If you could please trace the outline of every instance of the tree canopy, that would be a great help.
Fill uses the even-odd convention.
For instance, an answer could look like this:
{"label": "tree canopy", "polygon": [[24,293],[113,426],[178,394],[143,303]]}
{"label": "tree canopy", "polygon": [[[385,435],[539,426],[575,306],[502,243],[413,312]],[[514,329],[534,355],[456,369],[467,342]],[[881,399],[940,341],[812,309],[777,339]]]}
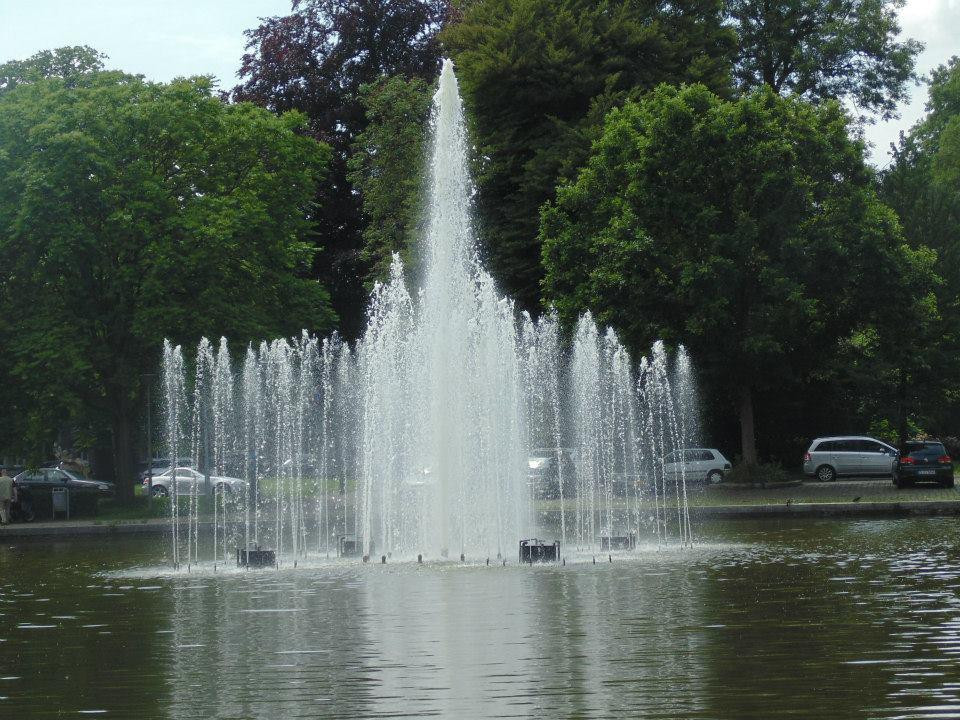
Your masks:
{"label": "tree canopy", "polygon": [[330,156],[326,147],[301,134],[306,119],[296,112],[279,117],[247,103],[228,105],[213,97],[210,82],[202,78],[157,84],[119,73],[94,72],[72,81],[46,79],[17,87],[0,97],[0,299],[7,373],[18,384],[20,404],[12,414],[25,422],[18,430],[38,448],[66,421],[93,428],[94,440],[112,444],[114,467],[123,495],[129,498],[135,478],[133,436],[140,415],[144,374],[156,373],[163,337],[192,344],[202,334],[224,333],[242,340],[289,334],[304,328],[326,331],[335,321],[325,288],[305,275],[311,260],[309,208]]}
{"label": "tree canopy", "polygon": [[314,243],[319,249],[314,270],[331,291],[346,336],[354,336],[361,331],[367,297],[361,280],[368,272],[362,263],[363,227],[361,202],[349,179],[347,163],[356,136],[368,123],[360,87],[392,74],[432,81],[438,72],[440,48],[435,35],[446,17],[448,3],[443,0],[294,0],[290,16],[266,18],[259,27],[247,31],[247,50],[239,72],[242,82],[233,91],[233,99],[250,101],[277,112],[299,110],[308,116],[307,132],[331,146],[333,153],[328,175],[318,189]]}
{"label": "tree canopy", "polygon": [[908,86],[917,79],[914,60],[924,46],[913,39],[899,40],[900,28],[896,12],[905,5],[905,0],[726,0],[727,14],[738,34],[737,53],[734,74],[739,87],[745,91],[764,85],[779,93],[793,93],[810,100],[847,99],[863,112],[887,118],[894,114],[899,103],[907,99]]}
{"label": "tree canopy", "polygon": [[[908,242],[914,247],[928,246],[938,253],[938,271],[944,282],[935,288],[942,316],[928,331],[923,353],[914,354],[901,376],[902,380],[896,394],[899,413],[898,424],[901,431],[911,425],[943,434],[955,428],[960,420],[960,258],[960,92],[960,59],[954,58],[931,73],[926,116],[900,138],[889,165],[880,176],[881,196],[900,216]],[[910,345],[916,346],[924,338],[915,334]]]}
{"label": "tree canopy", "polygon": [[701,82],[721,92],[729,85],[729,62],[734,37],[722,23],[721,3],[711,0],[667,4],[645,0],[612,1],[556,0],[479,0],[467,4],[461,20],[442,32],[442,40],[454,58],[472,121],[471,129],[479,158],[475,172],[480,233],[492,270],[504,289],[528,309],[539,306],[542,272],[538,239],[539,206],[553,197],[557,180],[573,176],[585,157],[607,111],[629,97],[638,97],[660,83]]}
{"label": "tree canopy", "polygon": [[590,308],[600,321],[617,327],[634,347],[644,347],[657,337],[688,344],[712,387],[728,389],[740,412],[743,458],[754,462],[753,395],[829,371],[842,340],[858,329],[890,327],[873,308],[885,308],[885,297],[898,296],[898,323],[935,312],[935,300],[926,293],[933,279],[931,252],[905,246],[895,214],[878,200],[858,142],[849,139],[847,118],[835,102],[814,106],[795,98],[781,98],[766,87],[734,101],[725,101],[701,85],[677,89],[663,85],[647,98],[612,111],[586,165],[575,182],[559,189],[557,200],[542,215],[546,292],[566,318]]}
{"label": "tree canopy", "polygon": [[399,253],[409,267],[421,219],[425,183],[423,170],[426,159],[426,130],[431,104],[431,86],[417,78],[406,80],[398,75],[361,87],[361,98],[366,110],[368,126],[357,135],[348,164],[350,181],[361,196],[364,222],[362,259],[364,267],[368,268],[367,288],[375,281],[387,279],[393,254]]}
{"label": "tree canopy", "polygon": [[68,85],[90,72],[103,70],[107,56],[88,46],[68,46],[50,50],[44,50],[22,61],[13,60],[0,64],[0,94],[22,84],[34,82],[46,78],[62,78]]}

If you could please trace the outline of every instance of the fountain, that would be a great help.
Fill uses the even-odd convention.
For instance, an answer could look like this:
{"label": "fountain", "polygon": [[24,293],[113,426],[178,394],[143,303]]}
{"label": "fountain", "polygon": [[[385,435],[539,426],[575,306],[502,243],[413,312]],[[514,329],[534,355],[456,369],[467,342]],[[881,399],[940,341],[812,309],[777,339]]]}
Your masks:
{"label": "fountain", "polygon": [[[556,532],[560,546],[587,551],[636,548],[638,536],[658,545],[692,542],[685,478],[667,476],[661,458],[695,438],[698,417],[692,367],[683,350],[673,362],[660,342],[635,365],[613,330],[599,330],[589,312],[581,317],[568,344],[555,312],[533,319],[500,294],[478,257],[470,212],[471,186],[463,109],[451,61],[444,62],[431,116],[429,220],[421,249],[421,285],[411,292],[402,260],[395,255],[388,279],[372,290],[365,335],[352,346],[335,335],[322,339],[307,335],[248,347],[242,361],[234,362],[224,338],[216,349],[205,338],[199,345],[190,382],[181,347],[164,344],[164,376],[168,450],[172,458],[189,455],[207,476],[237,476],[245,481],[241,498],[194,483],[187,502],[171,503],[173,561],[176,566],[249,557],[252,548],[272,548],[278,568],[310,555],[417,558],[501,558],[521,539]],[[544,463],[555,463],[552,498],[537,498],[531,486],[531,454],[537,447]],[[212,502],[212,546],[201,534],[201,506]]]}

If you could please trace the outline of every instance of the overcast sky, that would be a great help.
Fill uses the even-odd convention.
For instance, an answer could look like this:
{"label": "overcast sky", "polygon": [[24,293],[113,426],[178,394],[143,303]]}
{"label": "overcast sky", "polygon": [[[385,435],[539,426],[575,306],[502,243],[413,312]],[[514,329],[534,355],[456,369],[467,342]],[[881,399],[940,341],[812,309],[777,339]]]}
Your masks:
{"label": "overcast sky", "polygon": [[[107,66],[145,75],[148,79],[167,80],[181,75],[212,74],[221,80],[221,87],[232,87],[244,46],[243,31],[258,25],[258,18],[288,13],[291,0],[0,0],[0,60],[23,59],[38,51],[68,45],[90,45],[111,57]],[[901,15],[904,35],[918,39],[927,45],[917,64],[920,72],[926,73],[960,51],[960,0],[909,0]],[[913,88],[911,102],[901,109],[901,119],[868,127],[866,139],[874,145],[873,161],[881,166],[887,163],[887,149],[902,129],[907,129],[922,115],[927,93],[923,87]]]}

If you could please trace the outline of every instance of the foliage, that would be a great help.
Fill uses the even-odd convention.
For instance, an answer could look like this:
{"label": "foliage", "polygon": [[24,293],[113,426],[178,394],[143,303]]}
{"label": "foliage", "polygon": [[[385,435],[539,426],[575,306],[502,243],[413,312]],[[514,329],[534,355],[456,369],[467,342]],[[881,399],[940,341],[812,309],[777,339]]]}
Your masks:
{"label": "foliage", "polygon": [[724,483],[748,485],[757,485],[766,486],[767,484],[787,482],[792,478],[780,463],[751,463],[740,462],[724,474]]}
{"label": "foliage", "polygon": [[156,372],[163,337],[192,343],[202,334],[251,339],[297,332],[302,326],[322,332],[334,322],[326,291],[315,281],[302,278],[311,261],[307,211],[329,156],[327,148],[300,134],[304,116],[294,113],[279,117],[249,104],[226,105],[212,95],[210,81],[201,78],[156,85],[121,73],[92,73],[72,83],[51,78],[18,87],[0,97],[0,295],[6,380],[21,389],[14,415],[35,447],[43,446],[50,433],[67,423],[110,429],[110,440],[121,498],[129,499],[134,478],[132,436],[140,413],[143,375]]}
{"label": "foliage", "polygon": [[526,309],[539,306],[542,271],[538,235],[538,213],[542,203],[553,198],[558,179],[572,177],[589,152],[590,144],[599,131],[605,112],[629,97],[637,97],[660,83],[701,82],[719,91],[727,88],[733,34],[721,24],[721,2],[710,0],[668,4],[638,0],[621,2],[576,0],[478,0],[466,4],[461,21],[447,26],[441,37],[454,58],[472,122],[472,133],[479,159],[475,173],[480,231],[491,268],[503,287]]}
{"label": "foliage", "polygon": [[247,31],[247,49],[239,73],[243,82],[232,91],[234,99],[247,100],[280,113],[296,109],[307,115],[310,135],[329,144],[333,151],[328,177],[318,190],[314,244],[322,251],[316,256],[315,271],[332,292],[335,308],[341,316],[341,329],[348,337],[357,334],[362,326],[366,296],[361,281],[365,271],[360,256],[363,243],[360,200],[348,177],[348,158],[355,139],[368,123],[360,87],[392,74],[432,81],[439,67],[439,47],[435,35],[446,16],[447,4],[444,0],[295,0],[291,15],[264,19],[259,27]]}
{"label": "foliage", "polygon": [[866,113],[877,113],[884,118],[893,117],[898,104],[907,100],[908,85],[916,80],[915,59],[924,46],[915,40],[897,41],[900,30],[896,12],[905,5],[905,0],[784,0],[777,2],[750,0],[727,0],[727,13],[738,34],[738,52],[734,74],[739,85],[745,91],[765,85],[782,94],[794,93],[812,101],[845,98]]}
{"label": "foliage", "polygon": [[[960,60],[955,58],[931,73],[928,114],[905,135],[894,149],[891,165],[880,176],[881,197],[899,214],[907,241],[913,247],[928,246],[937,252],[937,271],[944,281],[933,288],[941,311],[939,320],[926,328],[907,328],[910,352],[895,395],[897,406],[880,410],[896,420],[901,439],[909,434],[913,422],[936,434],[955,429],[960,421],[960,263],[960,184],[953,178],[960,178],[960,156],[954,155],[954,128],[960,128]],[[873,374],[869,364],[863,372]]]}
{"label": "foliage", "polygon": [[0,65],[0,94],[11,90],[19,85],[32,83],[45,78],[62,78],[66,84],[70,85],[88,73],[103,70],[103,61],[108,57],[88,46],[70,46],[38,52],[24,61],[11,60]]}
{"label": "foliage", "polygon": [[890,326],[906,331],[936,311],[935,299],[929,296],[934,255],[924,248],[914,250],[904,245],[896,216],[877,199],[859,144],[848,137],[848,119],[836,102],[815,106],[794,98],[781,98],[767,87],[728,103],[700,85],[679,89],[663,86],[642,101],[611,112],[590,159],[575,183],[559,188],[557,200],[542,215],[546,291],[566,320],[589,308],[600,322],[613,325],[634,348],[645,348],[655,337],[688,345],[708,386],[739,403],[743,456],[748,464],[757,462],[753,444],[753,397],[758,391],[782,394],[786,387],[835,373],[839,339],[865,326],[875,330],[887,348]]}
{"label": "foliage", "polygon": [[368,268],[367,285],[387,277],[393,253],[399,253],[409,268],[411,253],[420,223],[424,186],[424,169],[426,158],[426,129],[431,103],[431,88],[422,80],[393,76],[361,87],[361,99],[366,110],[368,126],[357,135],[348,164],[348,178],[362,198],[364,221],[362,259],[364,267]]}

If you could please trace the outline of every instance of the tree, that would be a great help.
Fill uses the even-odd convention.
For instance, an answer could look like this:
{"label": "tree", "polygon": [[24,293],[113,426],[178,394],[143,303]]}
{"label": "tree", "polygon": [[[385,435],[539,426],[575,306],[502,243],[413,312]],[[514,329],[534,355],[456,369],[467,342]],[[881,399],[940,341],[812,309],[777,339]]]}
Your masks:
{"label": "tree", "polygon": [[902,381],[895,390],[897,399],[896,426],[902,436],[909,425],[941,434],[956,434],[960,416],[960,265],[960,131],[960,59],[954,58],[931,73],[926,116],[905,134],[893,150],[892,163],[880,174],[881,197],[899,214],[907,241],[913,247],[928,246],[937,252],[937,268],[944,281],[935,289],[942,316],[929,330],[930,339],[926,343],[915,334],[910,345],[916,350],[901,375]]}
{"label": "tree", "polygon": [[435,35],[446,16],[447,4],[444,0],[294,0],[290,16],[266,18],[258,28],[247,31],[247,50],[239,74],[243,82],[233,90],[234,99],[250,101],[279,113],[296,109],[308,115],[308,133],[331,146],[333,154],[328,175],[318,192],[315,245],[319,248],[314,270],[330,289],[346,335],[355,336],[362,330],[366,297],[361,280],[366,272],[359,257],[363,242],[360,200],[348,177],[347,162],[354,140],[368,123],[359,88],[390,74],[432,80],[439,68],[439,47]]}
{"label": "tree", "polygon": [[676,89],[664,85],[646,99],[610,112],[602,135],[575,183],[559,188],[557,200],[542,212],[546,293],[567,320],[589,308],[601,322],[613,325],[634,348],[645,348],[657,337],[689,346],[707,383],[734,403],[739,413],[743,459],[756,463],[754,407],[757,393],[782,394],[785,389],[832,371],[841,344],[857,330],[889,326],[887,296],[898,297],[898,323],[909,326],[915,314],[929,312],[930,252],[905,247],[895,215],[877,199],[860,145],[848,137],[848,120],[836,102],[813,106],[796,98],[783,99],[767,87],[730,103],[700,85]]}
{"label": "tree", "polygon": [[[135,478],[134,435],[142,408],[143,374],[156,372],[163,338],[192,343],[201,335],[227,334],[241,341],[296,332],[302,327],[324,332],[335,321],[326,291],[316,281],[303,278],[311,260],[307,214],[330,150],[300,133],[306,118],[295,112],[279,117],[247,103],[228,105],[213,97],[210,81],[201,77],[160,85],[112,72],[90,74],[73,82],[50,78],[15,88],[0,98],[0,302],[6,323],[3,345],[12,381],[21,384],[32,408],[41,415],[53,407],[79,427],[108,428],[120,498],[130,500]],[[41,434],[45,426],[28,420],[27,428]]]}
{"label": "tree", "polygon": [[897,41],[900,30],[897,13],[906,0],[727,0],[727,14],[738,35],[738,51],[734,75],[743,92],[765,85],[782,94],[794,93],[809,100],[846,99],[865,113],[876,113],[886,119],[894,116],[897,104],[907,99],[908,84],[916,81],[915,59],[924,46],[915,40]]}
{"label": "tree", "polygon": [[62,78],[68,85],[88,73],[102,70],[107,56],[88,46],[68,46],[50,50],[45,50],[37,53],[23,61],[12,60],[0,65],[0,94],[8,91],[19,85],[33,82],[45,78]]}
{"label": "tree", "polygon": [[719,91],[728,87],[733,34],[721,24],[721,3],[716,0],[670,3],[647,0],[559,0],[480,0],[466,4],[461,21],[445,28],[441,38],[456,62],[479,159],[475,173],[479,228],[492,270],[502,286],[526,308],[539,307],[542,272],[538,239],[539,208],[552,197],[559,179],[572,177],[586,156],[608,110],[630,97],[637,97],[661,83],[701,82]]}
{"label": "tree", "polygon": [[410,80],[395,76],[361,87],[361,99],[366,109],[367,127],[357,135],[348,164],[348,179],[361,195],[364,221],[362,259],[364,267],[368,268],[367,285],[387,277],[393,253],[401,253],[407,266],[411,265],[411,254],[420,224],[424,185],[424,166],[426,155],[426,130],[431,104],[431,87],[418,78]]}

